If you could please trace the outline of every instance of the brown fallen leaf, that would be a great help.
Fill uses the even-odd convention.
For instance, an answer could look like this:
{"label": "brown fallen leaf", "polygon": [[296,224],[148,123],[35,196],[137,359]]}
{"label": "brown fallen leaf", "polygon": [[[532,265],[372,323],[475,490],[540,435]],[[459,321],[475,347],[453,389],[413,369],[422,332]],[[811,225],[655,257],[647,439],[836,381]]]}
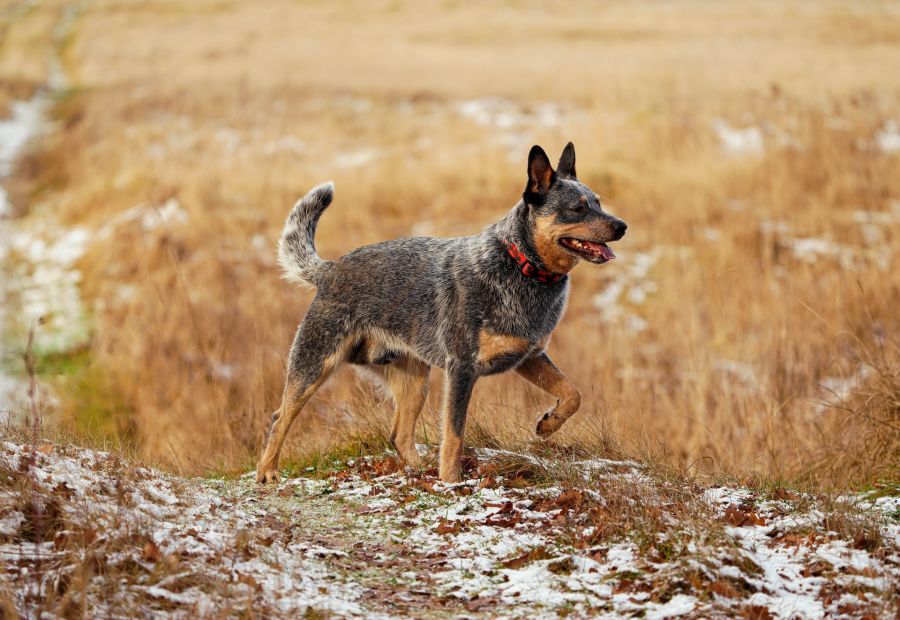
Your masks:
{"label": "brown fallen leaf", "polygon": [[503,485],[508,488],[515,489],[527,488],[528,487],[533,486],[533,483],[524,477],[518,476],[506,480]]}
{"label": "brown fallen leaf", "polygon": [[553,573],[559,575],[567,575],[572,573],[575,569],[575,565],[570,556],[562,559],[552,562],[547,566],[548,570]]}
{"label": "brown fallen leaf", "polygon": [[145,541],[142,551],[142,560],[155,563],[160,559],[160,550],[157,544],[151,540]]}
{"label": "brown fallen leaf", "polygon": [[778,500],[784,501],[791,500],[797,500],[801,497],[796,493],[780,487],[773,492],[773,497]]}
{"label": "brown fallen leaf", "polygon": [[766,607],[758,605],[747,605],[741,611],[741,616],[747,620],[772,620],[773,616]]}
{"label": "brown fallen leaf", "polygon": [[240,574],[238,577],[238,582],[245,584],[251,587],[255,591],[260,591],[262,588],[260,584],[250,575],[246,574]]}
{"label": "brown fallen leaf", "polygon": [[461,468],[464,473],[473,473],[477,472],[479,465],[479,460],[474,450],[467,448],[461,458]]}
{"label": "brown fallen leaf", "polygon": [[515,513],[512,517],[506,518],[491,516],[485,519],[483,524],[488,526],[508,528],[515,528],[521,521],[521,516],[519,513]]}
{"label": "brown fallen leaf", "polygon": [[510,514],[515,512],[513,505],[511,501],[507,501],[501,505],[499,509],[490,516],[494,516],[504,514]]}
{"label": "brown fallen leaf", "polygon": [[740,594],[736,588],[731,583],[726,580],[719,579],[711,584],[711,591],[717,595],[733,599],[740,598]]}
{"label": "brown fallen leaf", "polygon": [[583,497],[583,493],[575,489],[574,489],[561,493],[555,501],[557,507],[565,510],[577,508],[582,503]]}
{"label": "brown fallen leaf", "polygon": [[458,520],[448,520],[444,518],[441,518],[439,523],[435,530],[436,533],[443,535],[459,533],[466,522]]}
{"label": "brown fallen leaf", "polygon": [[727,523],[736,527],[755,526],[765,526],[766,520],[755,512],[747,511],[735,506],[733,506],[726,509],[724,518]]}
{"label": "brown fallen leaf", "polygon": [[815,560],[804,567],[801,573],[802,576],[807,577],[819,576],[832,570],[833,566],[828,562],[824,560]]}
{"label": "brown fallen leaf", "polygon": [[491,489],[497,487],[497,480],[491,475],[489,475],[482,479],[478,485],[478,489]]}
{"label": "brown fallen leaf", "polygon": [[403,468],[403,464],[398,458],[391,456],[387,456],[373,462],[371,466],[372,470],[377,477],[379,477],[395,473]]}
{"label": "brown fallen leaf", "polygon": [[434,493],[434,480],[420,479],[415,482],[414,486],[419,489],[430,493]]}
{"label": "brown fallen leaf", "polygon": [[518,569],[528,564],[537,560],[549,559],[552,555],[543,547],[537,547],[525,553],[508,560],[501,562],[503,566],[510,569]]}

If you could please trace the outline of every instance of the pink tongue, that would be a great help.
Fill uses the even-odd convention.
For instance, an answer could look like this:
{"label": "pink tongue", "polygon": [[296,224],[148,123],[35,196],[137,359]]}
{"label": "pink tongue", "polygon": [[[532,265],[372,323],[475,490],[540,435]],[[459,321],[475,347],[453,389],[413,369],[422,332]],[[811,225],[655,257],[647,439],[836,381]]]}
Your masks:
{"label": "pink tongue", "polygon": [[594,252],[600,254],[603,258],[607,260],[611,260],[615,258],[615,254],[612,249],[605,245],[589,242],[584,243]]}

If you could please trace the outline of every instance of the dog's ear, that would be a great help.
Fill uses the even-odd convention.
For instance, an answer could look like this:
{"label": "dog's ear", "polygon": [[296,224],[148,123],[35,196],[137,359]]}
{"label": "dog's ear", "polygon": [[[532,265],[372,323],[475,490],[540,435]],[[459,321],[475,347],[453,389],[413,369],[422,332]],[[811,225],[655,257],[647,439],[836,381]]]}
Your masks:
{"label": "dog's ear", "polygon": [[528,164],[528,182],[524,196],[527,203],[534,204],[541,204],[552,186],[556,179],[556,174],[552,167],[549,159],[543,149],[539,145],[534,145],[529,153]]}
{"label": "dog's ear", "polygon": [[575,156],[575,148],[573,142],[568,142],[561,155],[558,165],[557,171],[560,177],[570,179],[576,179]]}

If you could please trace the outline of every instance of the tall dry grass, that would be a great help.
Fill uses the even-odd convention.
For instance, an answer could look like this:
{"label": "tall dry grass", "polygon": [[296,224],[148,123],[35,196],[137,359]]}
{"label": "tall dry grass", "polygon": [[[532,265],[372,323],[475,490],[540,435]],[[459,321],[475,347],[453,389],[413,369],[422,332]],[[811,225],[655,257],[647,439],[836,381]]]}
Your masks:
{"label": "tall dry grass", "polygon": [[[17,197],[35,196],[66,225],[86,225],[98,231],[81,266],[95,327],[90,346],[90,391],[115,412],[112,431],[147,457],[184,471],[245,467],[252,462],[281,389],[283,359],[296,326],[313,296],[281,282],[272,252],[289,205],[311,185],[331,177],[338,183],[336,200],[321,222],[316,244],[330,258],[366,243],[412,234],[469,235],[502,216],[521,192],[526,151],[536,141],[556,153],[569,138],[577,145],[579,173],[630,226],[612,265],[576,269],[568,311],[548,350],[552,358],[583,389],[585,405],[554,441],[600,448],[614,441],[629,453],[656,454],[682,467],[804,479],[828,486],[897,478],[900,417],[897,400],[900,202],[900,156],[877,147],[877,137],[900,110],[900,11],[892,3],[782,2],[652,2],[576,3],[563,9],[535,2],[490,7],[451,3],[226,3],[207,1],[189,3],[100,1],[83,6],[64,57],[75,88],[58,106],[59,132],[22,162]],[[370,390],[342,372],[310,404],[289,439],[289,456],[326,447],[355,420],[385,422],[388,407],[372,407]],[[471,410],[472,424],[503,444],[528,440],[547,398],[514,376],[480,381]],[[728,153],[715,130],[721,125],[758,128],[765,144],[760,152]],[[436,439],[439,378],[436,372],[422,433]],[[63,402],[60,418],[74,420],[86,396]],[[158,216],[150,229],[126,210],[139,205]],[[476,118],[464,102],[487,96],[487,114]],[[179,209],[166,220],[162,207],[172,199]]]}

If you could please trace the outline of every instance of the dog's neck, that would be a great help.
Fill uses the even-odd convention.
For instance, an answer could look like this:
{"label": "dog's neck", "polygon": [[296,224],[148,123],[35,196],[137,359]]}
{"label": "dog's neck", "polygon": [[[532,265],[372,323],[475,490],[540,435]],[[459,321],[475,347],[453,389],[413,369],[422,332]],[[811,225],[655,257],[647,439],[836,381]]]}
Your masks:
{"label": "dog's neck", "polygon": [[550,271],[541,259],[538,253],[533,235],[533,228],[530,218],[529,207],[521,200],[509,213],[488,230],[498,239],[502,242],[512,242],[536,268]]}
{"label": "dog's neck", "polygon": [[502,259],[508,261],[527,277],[543,283],[552,285],[565,280],[567,270],[561,273],[548,268],[540,256],[534,237],[534,225],[529,208],[522,200],[498,222],[485,231],[488,241],[486,248],[493,263],[497,253],[507,254]]}

